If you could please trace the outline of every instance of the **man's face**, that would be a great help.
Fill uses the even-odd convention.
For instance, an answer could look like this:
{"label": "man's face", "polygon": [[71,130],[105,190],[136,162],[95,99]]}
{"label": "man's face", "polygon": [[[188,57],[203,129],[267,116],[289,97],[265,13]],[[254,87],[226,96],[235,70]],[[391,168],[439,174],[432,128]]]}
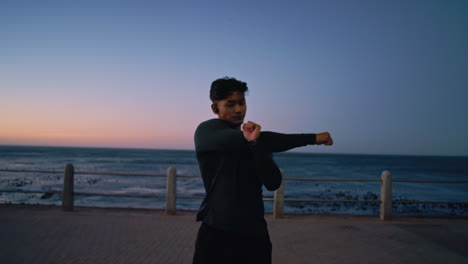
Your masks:
{"label": "man's face", "polygon": [[243,94],[239,92],[233,92],[227,99],[217,101],[214,107],[218,109],[217,113],[220,119],[224,120],[234,125],[241,125],[244,121],[245,116],[247,108],[245,98]]}

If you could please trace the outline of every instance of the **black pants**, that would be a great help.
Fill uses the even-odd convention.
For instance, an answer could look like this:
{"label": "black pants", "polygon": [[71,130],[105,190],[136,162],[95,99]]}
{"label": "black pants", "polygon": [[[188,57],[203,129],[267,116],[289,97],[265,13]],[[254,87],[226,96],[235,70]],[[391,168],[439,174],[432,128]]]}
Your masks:
{"label": "black pants", "polygon": [[193,264],[202,264],[221,263],[226,264],[230,263],[243,264],[253,263],[258,264],[271,264],[272,245],[268,234],[259,235],[234,233],[235,232],[228,232],[212,228],[203,222],[198,232],[193,260]]}

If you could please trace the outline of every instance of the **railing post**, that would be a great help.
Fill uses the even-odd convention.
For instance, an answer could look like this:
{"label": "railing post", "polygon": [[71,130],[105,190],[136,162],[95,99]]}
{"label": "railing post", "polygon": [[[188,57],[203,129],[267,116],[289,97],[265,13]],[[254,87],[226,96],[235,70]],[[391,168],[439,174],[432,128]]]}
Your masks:
{"label": "railing post", "polygon": [[65,167],[64,177],[64,181],[62,195],[62,210],[65,211],[73,211],[74,207],[74,168],[72,164],[67,164]]}
{"label": "railing post", "polygon": [[174,215],[176,212],[176,168],[170,166],[167,170],[167,181],[166,202],[166,214],[169,215]]}
{"label": "railing post", "polygon": [[283,218],[284,216],[284,174],[282,170],[280,170],[281,172],[282,177],[281,180],[281,184],[279,188],[274,192],[274,202],[273,215],[275,219]]}
{"label": "railing post", "polygon": [[380,219],[383,220],[391,220],[392,216],[392,182],[391,175],[389,171],[383,171],[381,177],[382,181],[381,182],[381,194],[380,215]]}

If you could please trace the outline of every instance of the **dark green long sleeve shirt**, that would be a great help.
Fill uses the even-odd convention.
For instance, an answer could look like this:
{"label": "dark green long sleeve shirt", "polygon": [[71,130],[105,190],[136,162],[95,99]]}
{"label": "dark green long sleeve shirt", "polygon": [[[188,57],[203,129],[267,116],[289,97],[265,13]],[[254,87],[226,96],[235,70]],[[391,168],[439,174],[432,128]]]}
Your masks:
{"label": "dark green long sleeve shirt", "polygon": [[262,184],[269,190],[276,190],[281,184],[281,174],[272,157],[272,153],[285,151],[290,149],[315,143],[315,134],[283,134],[271,132],[262,132],[257,142],[253,144],[246,141],[241,130],[233,128],[226,121],[219,119],[212,119],[201,123],[197,128],[194,137],[195,142],[196,154],[207,195],[204,199],[197,215],[197,221],[203,221],[212,227],[227,231],[249,233],[267,233],[267,227],[264,217],[264,209],[262,191]]}

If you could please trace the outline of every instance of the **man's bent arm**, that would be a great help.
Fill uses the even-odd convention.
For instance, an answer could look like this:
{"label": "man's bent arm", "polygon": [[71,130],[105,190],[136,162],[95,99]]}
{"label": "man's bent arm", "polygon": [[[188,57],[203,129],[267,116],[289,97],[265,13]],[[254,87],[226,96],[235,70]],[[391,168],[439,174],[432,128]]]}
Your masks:
{"label": "man's bent arm", "polygon": [[273,191],[279,188],[281,184],[281,180],[282,176],[280,171],[278,167],[274,161],[271,152],[266,152],[264,146],[261,141],[256,143],[251,143],[250,147],[255,161],[256,170],[256,174],[259,178],[262,183],[269,191]]}

